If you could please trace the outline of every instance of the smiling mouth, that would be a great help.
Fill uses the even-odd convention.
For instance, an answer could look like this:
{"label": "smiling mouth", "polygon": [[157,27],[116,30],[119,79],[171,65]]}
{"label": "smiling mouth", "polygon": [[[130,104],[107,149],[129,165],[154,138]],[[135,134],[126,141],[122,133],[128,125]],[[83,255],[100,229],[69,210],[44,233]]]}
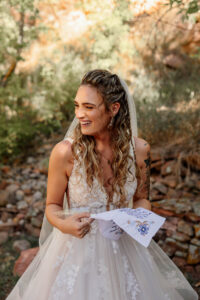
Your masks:
{"label": "smiling mouth", "polygon": [[88,126],[92,123],[90,122],[85,122],[80,124],[82,125],[80,126]]}

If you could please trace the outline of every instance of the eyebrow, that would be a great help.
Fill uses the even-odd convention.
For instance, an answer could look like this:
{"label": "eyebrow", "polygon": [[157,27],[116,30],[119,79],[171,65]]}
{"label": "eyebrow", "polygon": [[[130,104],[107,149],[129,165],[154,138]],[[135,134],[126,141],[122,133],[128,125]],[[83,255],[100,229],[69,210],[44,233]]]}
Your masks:
{"label": "eyebrow", "polygon": [[[96,105],[92,103],[87,102],[83,102],[82,104],[87,105],[91,105],[96,107]],[[75,100],[74,99],[74,103],[78,103],[77,104],[79,103]]]}

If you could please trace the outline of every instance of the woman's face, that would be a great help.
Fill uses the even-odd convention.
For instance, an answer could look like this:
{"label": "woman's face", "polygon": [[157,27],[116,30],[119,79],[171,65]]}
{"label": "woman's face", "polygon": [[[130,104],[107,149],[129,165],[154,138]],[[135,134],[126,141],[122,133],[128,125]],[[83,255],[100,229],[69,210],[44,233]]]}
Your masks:
{"label": "woman's face", "polygon": [[111,113],[106,111],[103,98],[97,91],[97,89],[88,85],[81,85],[78,90],[74,101],[75,103],[75,114],[81,125],[81,130],[82,134],[87,135],[94,135],[102,133],[106,131],[111,118]]}

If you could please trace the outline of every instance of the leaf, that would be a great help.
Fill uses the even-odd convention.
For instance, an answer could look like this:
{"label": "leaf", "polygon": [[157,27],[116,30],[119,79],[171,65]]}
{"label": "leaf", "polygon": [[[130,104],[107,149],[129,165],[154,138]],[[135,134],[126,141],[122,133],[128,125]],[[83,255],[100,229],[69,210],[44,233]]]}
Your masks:
{"label": "leaf", "polygon": [[193,0],[193,1],[189,3],[189,6],[187,10],[186,11],[187,14],[191,14],[195,13],[199,11],[199,8],[197,0]]}

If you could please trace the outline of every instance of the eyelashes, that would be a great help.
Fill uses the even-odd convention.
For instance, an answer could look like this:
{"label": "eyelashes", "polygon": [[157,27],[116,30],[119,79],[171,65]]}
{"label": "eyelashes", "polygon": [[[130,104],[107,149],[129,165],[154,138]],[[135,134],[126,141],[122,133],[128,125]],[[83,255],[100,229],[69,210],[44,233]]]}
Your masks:
{"label": "eyelashes", "polygon": [[[85,106],[86,109],[92,110],[94,107]],[[79,107],[76,103],[74,106],[75,109]]]}

